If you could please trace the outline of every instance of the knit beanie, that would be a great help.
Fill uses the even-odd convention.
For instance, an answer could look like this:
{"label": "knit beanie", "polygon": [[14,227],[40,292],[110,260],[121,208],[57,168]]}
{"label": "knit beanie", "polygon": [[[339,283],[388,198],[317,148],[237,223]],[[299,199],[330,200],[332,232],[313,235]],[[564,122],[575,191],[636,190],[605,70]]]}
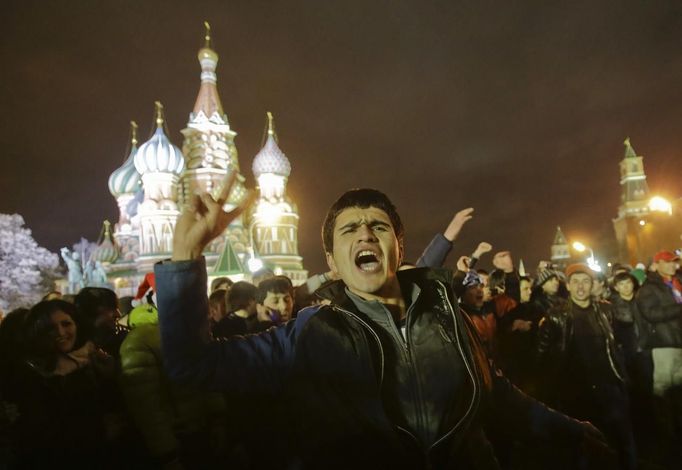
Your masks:
{"label": "knit beanie", "polygon": [[551,269],[543,269],[538,272],[536,278],[536,286],[541,287],[544,283],[548,281],[553,277],[559,277],[557,272]]}

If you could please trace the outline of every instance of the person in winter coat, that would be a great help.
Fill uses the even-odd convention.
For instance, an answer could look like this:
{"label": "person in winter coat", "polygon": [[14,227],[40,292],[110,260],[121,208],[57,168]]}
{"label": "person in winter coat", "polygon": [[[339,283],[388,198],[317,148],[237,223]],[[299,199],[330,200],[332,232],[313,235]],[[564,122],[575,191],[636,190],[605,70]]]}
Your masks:
{"label": "person in winter coat", "polygon": [[220,458],[227,449],[227,442],[215,440],[225,437],[224,425],[225,404],[221,394],[199,391],[194,388],[176,384],[169,380],[163,368],[159,326],[155,324],[146,324],[137,327],[128,334],[121,347],[121,389],[129,412],[143,440],[151,459],[151,465],[163,468],[171,468],[179,464],[186,468],[206,468],[220,464]]}
{"label": "person in winter coat", "polygon": [[637,467],[636,452],[629,409],[629,399],[626,386],[626,376],[610,324],[610,304],[593,300],[591,293],[595,273],[585,264],[578,263],[567,266],[566,271],[570,296],[568,301],[553,308],[541,321],[538,334],[538,353],[547,373],[553,380],[549,385],[556,393],[555,405],[567,414],[592,421],[608,437],[611,444],[619,452],[621,469],[633,469]]}
{"label": "person in winter coat", "polygon": [[646,280],[637,293],[636,300],[641,320],[639,324],[639,340],[641,348],[651,350],[653,361],[653,390],[656,395],[663,396],[670,387],[682,387],[682,284],[675,275],[679,265],[679,257],[674,253],[667,251],[660,251],[654,257],[654,263],[656,267],[656,272],[648,272]]}
{"label": "person in winter coat", "polygon": [[323,242],[329,267],[340,278],[321,293],[331,304],[302,310],[295,319],[256,335],[211,342],[207,327],[206,270],[201,254],[206,243],[219,234],[244,209],[243,205],[228,213],[221,209],[232,188],[229,180],[216,200],[206,193],[196,198],[177,222],[172,261],[155,265],[164,362],[172,379],[220,389],[238,389],[269,393],[288,403],[290,430],[283,437],[290,443],[288,460],[298,468],[387,468],[396,469],[493,467],[495,460],[484,434],[485,417],[494,417],[496,425],[528,438],[552,439],[579,447],[595,428],[562,415],[525,396],[491,368],[472,325],[456,306],[449,273],[420,268],[397,272],[402,256],[403,227],[395,207],[385,195],[373,189],[349,190],[332,205],[323,224]]}
{"label": "person in winter coat", "polygon": [[18,418],[14,430],[14,448],[20,468],[43,468],[48,467],[77,468],[108,467],[106,456],[112,455],[112,435],[109,392],[115,379],[113,359],[80,334],[73,305],[62,300],[50,300],[38,303],[30,311],[25,322],[26,352],[22,370],[17,377]]}

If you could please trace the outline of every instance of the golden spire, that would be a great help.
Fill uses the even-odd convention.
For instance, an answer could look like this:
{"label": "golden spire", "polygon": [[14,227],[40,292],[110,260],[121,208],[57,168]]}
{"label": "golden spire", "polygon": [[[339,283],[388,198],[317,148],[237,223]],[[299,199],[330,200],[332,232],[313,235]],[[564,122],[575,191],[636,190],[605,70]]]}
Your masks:
{"label": "golden spire", "polygon": [[267,131],[269,135],[275,135],[274,128],[273,116],[271,112],[268,111],[266,114],[267,114],[268,124],[268,129]]}
{"label": "golden spire", "polygon": [[136,146],[138,142],[137,137],[137,132],[138,126],[136,122],[134,121],[130,121],[131,131],[131,142],[133,146]]}
{"label": "golden spire", "polygon": [[104,238],[110,238],[111,234],[110,229],[111,223],[107,220],[105,220],[103,224],[104,226]]}
{"label": "golden spire", "polygon": [[164,122],[163,113],[163,106],[161,102],[159,101],[155,101],[155,119],[157,126],[158,127],[162,127]]}
{"label": "golden spire", "polygon": [[623,143],[624,143],[625,147],[625,158],[632,158],[637,157],[637,155],[634,149],[631,144],[630,138],[628,136]]}
{"label": "golden spire", "polygon": [[210,33],[211,29],[209,24],[208,21],[204,21],[205,31],[205,43],[204,47],[206,48],[210,48],[210,44],[211,38]]}

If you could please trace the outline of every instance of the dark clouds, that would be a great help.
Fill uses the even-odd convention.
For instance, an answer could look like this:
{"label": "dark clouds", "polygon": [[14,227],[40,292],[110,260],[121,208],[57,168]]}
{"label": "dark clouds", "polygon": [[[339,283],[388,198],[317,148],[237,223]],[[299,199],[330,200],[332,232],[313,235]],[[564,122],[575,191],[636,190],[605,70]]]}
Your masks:
{"label": "dark clouds", "polygon": [[342,1],[232,2],[74,1],[65,2],[11,2],[3,8],[0,54],[0,91],[2,163],[0,212],[21,212],[41,243],[53,250],[84,237],[96,238],[103,218],[115,219],[117,208],[106,187],[108,175],[123,161],[130,118],[138,120],[143,138],[150,132],[154,99],[165,104],[172,140],[178,145],[199,85],[199,68],[195,55],[202,42],[202,21],[207,18],[213,25],[221,99],[237,137],[242,170],[251,180],[250,165],[261,141],[265,110],[275,112],[281,145],[294,166],[289,187],[301,210],[300,249],[310,270],[323,269],[318,229],[326,208],[341,191],[353,186],[371,186],[386,190],[399,206],[407,226],[407,257],[414,260],[435,231],[444,228],[455,209],[474,205],[477,215],[461,238],[458,253],[469,253],[481,238],[522,255],[530,264],[547,255],[556,224],[561,224],[568,236],[581,236],[603,251],[607,250],[619,196],[617,164],[623,152],[622,141],[629,134],[638,153],[643,154],[650,186],[669,196],[679,196],[682,90],[682,11],[676,2],[550,2]]}

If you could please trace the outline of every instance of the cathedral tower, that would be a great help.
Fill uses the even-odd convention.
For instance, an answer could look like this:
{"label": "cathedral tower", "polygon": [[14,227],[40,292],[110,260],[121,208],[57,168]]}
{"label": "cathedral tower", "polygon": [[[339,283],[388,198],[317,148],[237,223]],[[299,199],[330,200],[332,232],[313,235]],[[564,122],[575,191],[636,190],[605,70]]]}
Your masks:
{"label": "cathedral tower", "polygon": [[277,273],[288,276],[296,286],[306,281],[307,271],[303,269],[302,259],[298,252],[297,235],[299,218],[297,208],[286,192],[287,181],[291,171],[291,166],[286,156],[279,148],[272,114],[267,112],[268,124],[265,143],[254,159],[252,169],[259,186],[259,196],[252,215],[252,221],[250,229],[255,253],[267,266]]}
{"label": "cathedral tower", "polygon": [[150,139],[140,146],[134,158],[135,167],[140,174],[144,188],[144,199],[137,210],[140,220],[140,256],[147,261],[137,266],[141,273],[151,271],[151,265],[160,258],[169,254],[172,250],[172,239],[174,227],[179,215],[177,190],[179,177],[184,167],[184,160],[180,149],[171,143],[164,131],[164,125],[163,106],[157,100],[156,105],[156,130]]}
{"label": "cathedral tower", "polygon": [[[226,205],[233,206],[242,201],[246,194],[243,177],[240,173],[237,149],[234,142],[236,134],[230,127],[227,116],[224,112],[218,92],[216,70],[219,56],[211,47],[210,25],[205,21],[205,43],[198,53],[198,58],[201,68],[201,82],[198,94],[186,128],[181,131],[184,136],[183,149],[185,168],[181,178],[180,203],[185,204],[196,192],[209,192],[217,196],[228,173],[235,172],[239,175]],[[228,228],[224,237],[217,239],[207,247],[206,254],[209,266],[216,261],[226,239],[230,239],[236,252],[243,254],[246,250],[247,238],[242,226],[242,220],[240,216]]]}

